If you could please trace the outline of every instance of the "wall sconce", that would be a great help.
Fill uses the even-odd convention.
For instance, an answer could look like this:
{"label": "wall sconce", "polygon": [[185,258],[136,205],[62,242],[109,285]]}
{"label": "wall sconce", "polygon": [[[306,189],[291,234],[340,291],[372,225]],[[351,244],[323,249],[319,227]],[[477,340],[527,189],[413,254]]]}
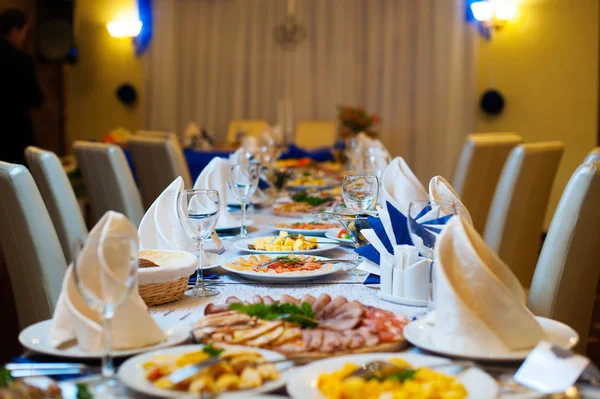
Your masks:
{"label": "wall sconce", "polygon": [[142,22],[138,19],[124,19],[122,20],[118,20],[112,21],[107,24],[107,28],[111,36],[116,38],[129,37],[136,37],[140,34],[142,27]]}
{"label": "wall sconce", "polygon": [[505,26],[515,15],[517,11],[517,6],[514,0],[485,0],[475,2],[470,5],[474,18],[478,21],[485,27],[492,28],[496,30],[499,30]]}

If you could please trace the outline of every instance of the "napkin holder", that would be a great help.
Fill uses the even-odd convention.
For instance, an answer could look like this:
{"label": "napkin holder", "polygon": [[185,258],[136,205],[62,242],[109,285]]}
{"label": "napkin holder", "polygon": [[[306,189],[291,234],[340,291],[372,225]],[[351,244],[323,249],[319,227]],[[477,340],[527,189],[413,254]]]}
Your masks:
{"label": "napkin holder", "polygon": [[[387,255],[380,265],[381,275],[381,284],[379,294],[380,299],[399,304],[411,306],[427,306],[429,291],[429,263],[427,259],[419,258],[408,266],[404,265],[399,261],[400,255],[395,255],[395,259],[392,263]],[[396,247],[405,250],[410,246],[402,245]]]}

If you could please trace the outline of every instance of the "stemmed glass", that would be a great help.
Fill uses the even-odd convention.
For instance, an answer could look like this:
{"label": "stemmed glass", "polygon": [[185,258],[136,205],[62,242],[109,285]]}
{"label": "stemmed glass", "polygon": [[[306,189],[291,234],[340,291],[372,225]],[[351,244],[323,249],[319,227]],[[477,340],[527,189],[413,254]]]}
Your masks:
{"label": "stemmed glass", "polygon": [[116,311],[129,296],[137,280],[139,249],[137,241],[129,235],[111,233],[99,239],[77,240],[75,244],[75,256],[72,269],[73,280],[78,291],[88,305],[99,314],[102,321],[104,345],[102,360],[102,380],[95,387],[96,392],[116,393],[121,388],[115,378],[115,371],[111,354],[112,350],[112,328],[111,323]]}
{"label": "stemmed glass", "polygon": [[[359,215],[350,210],[346,209],[347,210],[342,210],[334,215],[334,217],[342,226],[350,236],[355,248],[359,248],[369,243],[361,233],[362,230],[372,228],[367,215]],[[362,276],[366,274],[365,272],[355,270],[362,262],[363,258],[356,253],[356,257],[344,270],[351,276]]]}
{"label": "stemmed glass", "polygon": [[195,242],[198,261],[197,267],[196,282],[193,290],[191,296],[201,298],[214,296],[218,294],[217,290],[206,287],[204,283],[203,270],[203,244],[206,239],[209,238],[218,221],[220,206],[220,199],[218,191],[214,190],[198,189],[190,189],[179,192],[177,202],[177,208],[179,221],[185,231]]}
{"label": "stemmed glass", "polygon": [[435,288],[436,290],[435,277],[436,279],[434,256],[435,246],[437,238],[443,229],[449,218],[456,214],[455,204],[453,202],[439,201],[414,201],[410,203],[407,218],[407,225],[412,242],[419,251],[420,254],[428,260],[430,265],[429,286],[429,295],[427,307],[429,311],[435,309]]}
{"label": "stemmed glass", "polygon": [[347,208],[355,211],[362,212],[374,209],[377,203],[379,191],[379,183],[377,177],[373,175],[357,174],[345,176],[342,183],[342,197]]}
{"label": "stemmed glass", "polygon": [[253,196],[257,188],[259,180],[259,167],[255,164],[236,164],[229,167],[228,182],[229,187],[241,205],[242,220],[240,234],[240,238],[244,238],[247,237],[246,221],[246,205],[251,202]]}

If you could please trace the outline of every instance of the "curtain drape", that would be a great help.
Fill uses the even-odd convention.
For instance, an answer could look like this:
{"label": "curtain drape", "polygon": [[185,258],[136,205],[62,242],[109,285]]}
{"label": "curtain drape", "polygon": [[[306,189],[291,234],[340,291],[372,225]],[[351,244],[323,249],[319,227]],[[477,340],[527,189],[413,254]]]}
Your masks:
{"label": "curtain drape", "polygon": [[393,155],[402,155],[420,178],[426,179],[435,174],[449,175],[466,134],[473,132],[476,108],[475,89],[475,33],[465,21],[465,0],[297,0],[297,18],[306,27],[307,37],[294,51],[283,51],[274,40],[273,28],[283,22],[288,7],[284,0],[154,0],[154,18],[153,41],[146,55],[146,96],[144,117],[146,128],[181,131],[191,119],[224,138],[229,121],[233,119],[262,119],[276,123],[278,100],[292,98],[294,120],[332,120],[336,118],[337,104],[360,105],[381,116],[380,137]]}

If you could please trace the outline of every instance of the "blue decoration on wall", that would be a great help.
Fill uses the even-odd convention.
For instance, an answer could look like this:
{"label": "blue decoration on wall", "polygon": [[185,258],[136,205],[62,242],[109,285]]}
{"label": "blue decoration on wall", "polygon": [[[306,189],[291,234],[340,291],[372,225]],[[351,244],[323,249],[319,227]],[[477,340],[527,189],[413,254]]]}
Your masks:
{"label": "blue decoration on wall", "polygon": [[140,55],[148,48],[152,38],[153,19],[152,12],[152,0],[138,0],[138,9],[139,17],[143,24],[140,34],[134,39],[136,55]]}
{"label": "blue decoration on wall", "polygon": [[471,9],[471,4],[482,0],[465,0],[466,9],[465,10],[465,20],[470,23],[476,26],[481,36],[488,40],[491,40],[491,30],[489,27],[485,27],[483,24],[476,20]]}

